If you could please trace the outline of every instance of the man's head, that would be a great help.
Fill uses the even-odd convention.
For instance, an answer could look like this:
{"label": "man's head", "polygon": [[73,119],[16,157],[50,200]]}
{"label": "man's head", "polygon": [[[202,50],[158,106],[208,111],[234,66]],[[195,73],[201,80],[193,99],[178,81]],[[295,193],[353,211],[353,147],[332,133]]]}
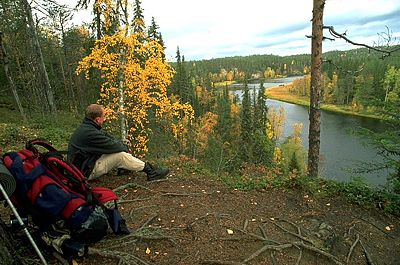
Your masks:
{"label": "man's head", "polygon": [[105,115],[105,111],[103,106],[98,104],[90,104],[86,109],[85,117],[92,120],[97,124],[100,126],[102,126],[102,125],[106,119]]}

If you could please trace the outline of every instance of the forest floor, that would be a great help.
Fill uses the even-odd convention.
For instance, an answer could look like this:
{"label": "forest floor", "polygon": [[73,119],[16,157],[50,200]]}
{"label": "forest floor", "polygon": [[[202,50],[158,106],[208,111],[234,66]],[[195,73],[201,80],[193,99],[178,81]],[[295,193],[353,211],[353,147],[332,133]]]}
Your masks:
{"label": "forest floor", "polygon": [[132,233],[127,236],[116,236],[112,234],[92,247],[100,254],[92,254],[76,262],[80,264],[90,265],[107,264],[118,264],[120,258],[128,264],[205,264],[366,264],[400,264],[400,219],[383,213],[374,209],[365,209],[354,205],[341,198],[323,198],[313,197],[301,190],[279,189],[274,188],[268,189],[245,191],[230,188],[218,180],[198,175],[194,171],[189,175],[176,167],[166,181],[151,183],[146,181],[144,174],[129,174],[121,176],[110,175],[99,179],[94,185],[116,188],[121,187],[121,211]]}
{"label": "forest floor", "polygon": [[[188,264],[351,264],[400,264],[400,218],[385,214],[378,209],[367,209],[350,203],[339,197],[330,198],[310,195],[301,189],[270,188],[246,191],[230,188],[219,180],[198,174],[195,170],[191,172],[184,171],[176,165],[171,164],[172,171],[167,180],[156,182],[147,182],[143,173],[126,173],[120,176],[114,174],[106,175],[93,182],[93,186],[100,186],[117,189],[120,197],[120,209],[131,231],[131,235],[119,236],[113,235],[111,231],[103,240],[91,246],[88,255],[83,258],[76,259],[74,264],[90,265],[111,264],[155,264],[159,265]],[[58,264],[55,259],[48,255],[49,264]]]}

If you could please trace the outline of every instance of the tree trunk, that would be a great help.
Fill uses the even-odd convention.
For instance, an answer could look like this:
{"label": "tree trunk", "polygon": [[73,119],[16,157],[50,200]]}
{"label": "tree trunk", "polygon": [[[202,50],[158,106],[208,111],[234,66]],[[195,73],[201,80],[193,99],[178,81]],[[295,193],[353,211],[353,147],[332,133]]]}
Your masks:
{"label": "tree trunk", "polygon": [[309,133],[308,168],[308,174],[312,177],[317,177],[319,172],[319,162],[320,140],[320,119],[321,115],[320,108],[321,86],[322,51],[323,29],[323,15],[325,0],[313,0],[313,7],[312,30],[312,42],[311,51],[312,55],[311,62],[311,82],[310,105],[310,111],[309,120],[310,120]]}
{"label": "tree trunk", "polygon": [[2,37],[2,33],[0,31],[0,53],[2,54],[2,58],[4,63],[4,67],[5,73],[9,82],[9,84],[15,100],[15,102],[22,117],[24,122],[27,122],[27,119],[25,114],[16,89],[13,79],[9,70],[9,63],[7,55],[5,49],[3,45]]}
{"label": "tree trunk", "polygon": [[5,225],[0,219],[0,264],[5,265],[13,265],[22,264],[22,263],[19,259],[18,255],[15,254],[15,252],[14,245],[10,236],[6,229]]}
{"label": "tree trunk", "polygon": [[125,56],[125,52],[124,48],[121,48],[120,51],[122,59],[121,66],[121,70],[120,68],[118,76],[119,82],[119,96],[120,120],[121,138],[124,143],[126,143],[127,137],[126,119],[125,112],[125,99],[124,95],[125,91],[124,84],[124,70],[126,62]]}
{"label": "tree trunk", "polygon": [[32,41],[37,58],[38,62],[38,67],[45,91],[45,93],[47,100],[47,104],[51,112],[54,113],[57,111],[54,100],[53,92],[46,69],[46,67],[44,63],[43,56],[33,20],[31,8],[27,0],[20,0],[24,10],[26,14],[29,27],[31,34]]}

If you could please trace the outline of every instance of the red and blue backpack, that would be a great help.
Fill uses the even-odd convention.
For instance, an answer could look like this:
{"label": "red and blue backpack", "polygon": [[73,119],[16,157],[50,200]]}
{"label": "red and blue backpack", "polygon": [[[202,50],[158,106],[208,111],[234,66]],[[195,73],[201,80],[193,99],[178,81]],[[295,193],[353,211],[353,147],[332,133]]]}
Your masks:
{"label": "red and blue backpack", "polygon": [[[64,159],[63,154],[46,141],[36,139],[26,143],[25,149],[15,152],[6,153],[3,157],[4,164],[15,178],[17,187],[11,198],[20,212],[31,216],[34,223],[41,227],[49,226],[57,222],[62,221],[76,240],[88,243],[97,242],[107,233],[108,223],[116,234],[122,234],[129,233],[124,221],[118,211],[116,202],[118,197],[111,189],[100,187],[91,187],[86,178],[79,169]],[[104,203],[114,201],[115,208],[111,209],[105,208]],[[46,152],[39,152],[39,147],[45,148]]]}

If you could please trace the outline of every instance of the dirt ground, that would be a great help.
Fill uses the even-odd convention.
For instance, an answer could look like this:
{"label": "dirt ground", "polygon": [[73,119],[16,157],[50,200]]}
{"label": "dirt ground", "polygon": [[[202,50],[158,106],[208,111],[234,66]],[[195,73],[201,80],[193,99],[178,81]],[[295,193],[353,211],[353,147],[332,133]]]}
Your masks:
{"label": "dirt ground", "polygon": [[[383,264],[400,264],[400,218],[389,216],[375,209],[365,209],[351,204],[340,198],[316,198],[299,190],[289,190],[277,189],[242,191],[230,188],[218,181],[196,175],[182,176],[177,169],[167,180],[159,182],[146,182],[144,173],[105,176],[92,183],[95,186],[103,186],[115,189],[124,185],[118,193],[121,200],[120,209],[131,231],[129,236],[116,236],[111,233],[100,242],[92,246],[88,256],[75,260],[75,264],[89,265],[110,264],[155,264],[159,265],[216,264]],[[50,263],[56,264],[55,258],[50,258]]]}

